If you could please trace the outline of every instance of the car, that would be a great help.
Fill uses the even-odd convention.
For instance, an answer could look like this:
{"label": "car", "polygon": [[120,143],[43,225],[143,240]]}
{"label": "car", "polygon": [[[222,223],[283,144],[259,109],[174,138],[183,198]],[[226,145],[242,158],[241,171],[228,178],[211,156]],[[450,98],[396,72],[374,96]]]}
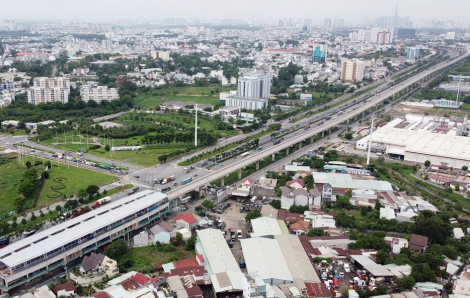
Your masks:
{"label": "car", "polygon": [[139,179],[140,177],[136,175],[135,174],[134,178]]}
{"label": "car", "polygon": [[199,175],[195,174],[194,177],[197,177]]}

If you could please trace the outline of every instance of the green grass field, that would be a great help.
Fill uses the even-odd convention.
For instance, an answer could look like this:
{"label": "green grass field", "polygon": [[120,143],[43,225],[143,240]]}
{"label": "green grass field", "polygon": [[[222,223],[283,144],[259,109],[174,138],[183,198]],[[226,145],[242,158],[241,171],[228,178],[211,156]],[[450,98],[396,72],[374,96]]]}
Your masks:
{"label": "green grass field", "polygon": [[153,265],[167,263],[171,261],[192,258],[196,257],[195,256],[194,252],[187,251],[182,247],[174,247],[175,251],[169,252],[165,252],[161,251],[155,246],[132,248],[129,253],[130,257],[133,261],[133,266],[127,269],[130,271],[135,270],[141,271],[148,270],[153,271]]}
{"label": "green grass field", "polygon": [[12,201],[18,196],[17,188],[22,178],[25,168],[21,167],[17,162],[17,159],[12,159],[4,164],[0,165],[0,215],[6,214],[16,209]]}
{"label": "green grass field", "polygon": [[156,107],[163,102],[178,101],[186,102],[191,101],[195,103],[204,104],[210,104],[215,105],[220,103],[219,94],[215,94],[211,96],[206,95],[202,96],[200,94],[192,96],[184,95],[159,95],[148,93],[143,94],[137,94],[136,99],[135,97],[136,106],[143,109],[148,109],[155,110]]}

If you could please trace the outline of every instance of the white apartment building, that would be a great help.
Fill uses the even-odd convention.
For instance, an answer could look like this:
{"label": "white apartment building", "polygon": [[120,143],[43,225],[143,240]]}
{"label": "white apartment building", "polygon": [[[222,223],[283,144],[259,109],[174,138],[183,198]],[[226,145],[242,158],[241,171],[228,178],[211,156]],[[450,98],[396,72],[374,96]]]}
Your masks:
{"label": "white apartment building", "polygon": [[38,105],[39,103],[43,103],[54,102],[58,101],[62,103],[67,103],[69,98],[70,90],[70,79],[61,77],[51,78],[43,77],[33,78],[33,87],[29,88],[27,91],[28,102],[34,105]]}
{"label": "white apartment building", "polygon": [[447,32],[446,36],[446,40],[455,40],[455,32]]}
{"label": "white apartment building", "polygon": [[169,52],[165,51],[152,51],[154,50],[150,51],[150,54],[153,59],[158,59],[158,58],[163,60],[166,61],[170,60]]}
{"label": "white apartment building", "polygon": [[239,78],[238,83],[238,96],[248,98],[270,99],[271,81],[271,77],[267,74],[250,74]]}
{"label": "white apartment building", "polygon": [[363,77],[364,67],[364,62],[362,61],[356,60],[352,60],[350,61],[343,61],[342,64],[341,79],[344,81],[348,81],[353,82],[362,81]]}
{"label": "white apartment building", "polygon": [[37,105],[41,103],[44,103],[60,101],[62,103],[67,103],[69,96],[69,90],[66,88],[56,87],[52,88],[48,88],[32,87],[27,90],[28,102],[34,105]]}
{"label": "white apartment building", "polygon": [[44,77],[38,77],[33,79],[33,87],[46,88],[53,88],[58,87],[63,88],[67,88],[68,91],[70,91],[70,80],[69,78],[59,77],[52,78]]}
{"label": "white apartment building", "polygon": [[111,101],[117,99],[119,99],[118,89],[116,88],[108,88],[107,86],[103,86],[93,87],[86,85],[87,86],[82,86],[80,90],[80,95],[83,101],[88,102],[86,101],[92,100],[96,101],[98,103],[104,100],[107,101]]}

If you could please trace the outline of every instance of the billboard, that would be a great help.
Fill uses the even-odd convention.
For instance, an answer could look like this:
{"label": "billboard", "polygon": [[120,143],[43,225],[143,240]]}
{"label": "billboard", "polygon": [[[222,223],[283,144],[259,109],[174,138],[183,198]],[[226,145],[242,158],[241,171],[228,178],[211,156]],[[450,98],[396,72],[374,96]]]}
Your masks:
{"label": "billboard", "polygon": [[310,94],[300,94],[300,99],[302,100],[311,101],[312,99],[312,95]]}

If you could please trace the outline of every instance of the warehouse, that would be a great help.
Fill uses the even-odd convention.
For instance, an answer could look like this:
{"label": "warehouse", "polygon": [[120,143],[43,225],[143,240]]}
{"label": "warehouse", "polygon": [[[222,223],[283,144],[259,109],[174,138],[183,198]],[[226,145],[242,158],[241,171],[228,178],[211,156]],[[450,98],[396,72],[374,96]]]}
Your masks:
{"label": "warehouse", "polygon": [[282,231],[277,220],[278,219],[267,217],[262,217],[255,219],[251,220],[252,230],[253,228],[253,233],[250,234],[251,237],[262,237],[271,236],[271,237],[275,235],[282,234]]}
{"label": "warehouse", "polygon": [[169,205],[168,198],[165,194],[151,190],[146,190],[107,204],[87,213],[59,224],[11,244],[0,251],[0,289],[7,291],[23,283],[28,282],[53,270],[67,265],[67,263],[88,253],[128,233],[133,230],[141,228],[169,211]]}
{"label": "warehouse", "polygon": [[241,244],[247,268],[247,272],[251,273],[255,272],[262,278],[264,282],[271,285],[275,285],[288,283],[292,283],[293,279],[291,275],[281,250],[277,241],[273,239],[263,238],[250,238],[241,240]]}
{"label": "warehouse", "polygon": [[[460,169],[464,166],[470,166],[470,137],[460,136],[464,132],[468,130],[466,121],[459,122],[457,118],[450,121],[417,121],[413,118],[405,120],[398,118],[383,127],[373,132],[372,139],[371,151],[385,153],[389,158],[424,164],[427,159],[434,166],[446,169],[452,167],[456,169]],[[356,142],[356,149],[367,150],[370,135]]]}

